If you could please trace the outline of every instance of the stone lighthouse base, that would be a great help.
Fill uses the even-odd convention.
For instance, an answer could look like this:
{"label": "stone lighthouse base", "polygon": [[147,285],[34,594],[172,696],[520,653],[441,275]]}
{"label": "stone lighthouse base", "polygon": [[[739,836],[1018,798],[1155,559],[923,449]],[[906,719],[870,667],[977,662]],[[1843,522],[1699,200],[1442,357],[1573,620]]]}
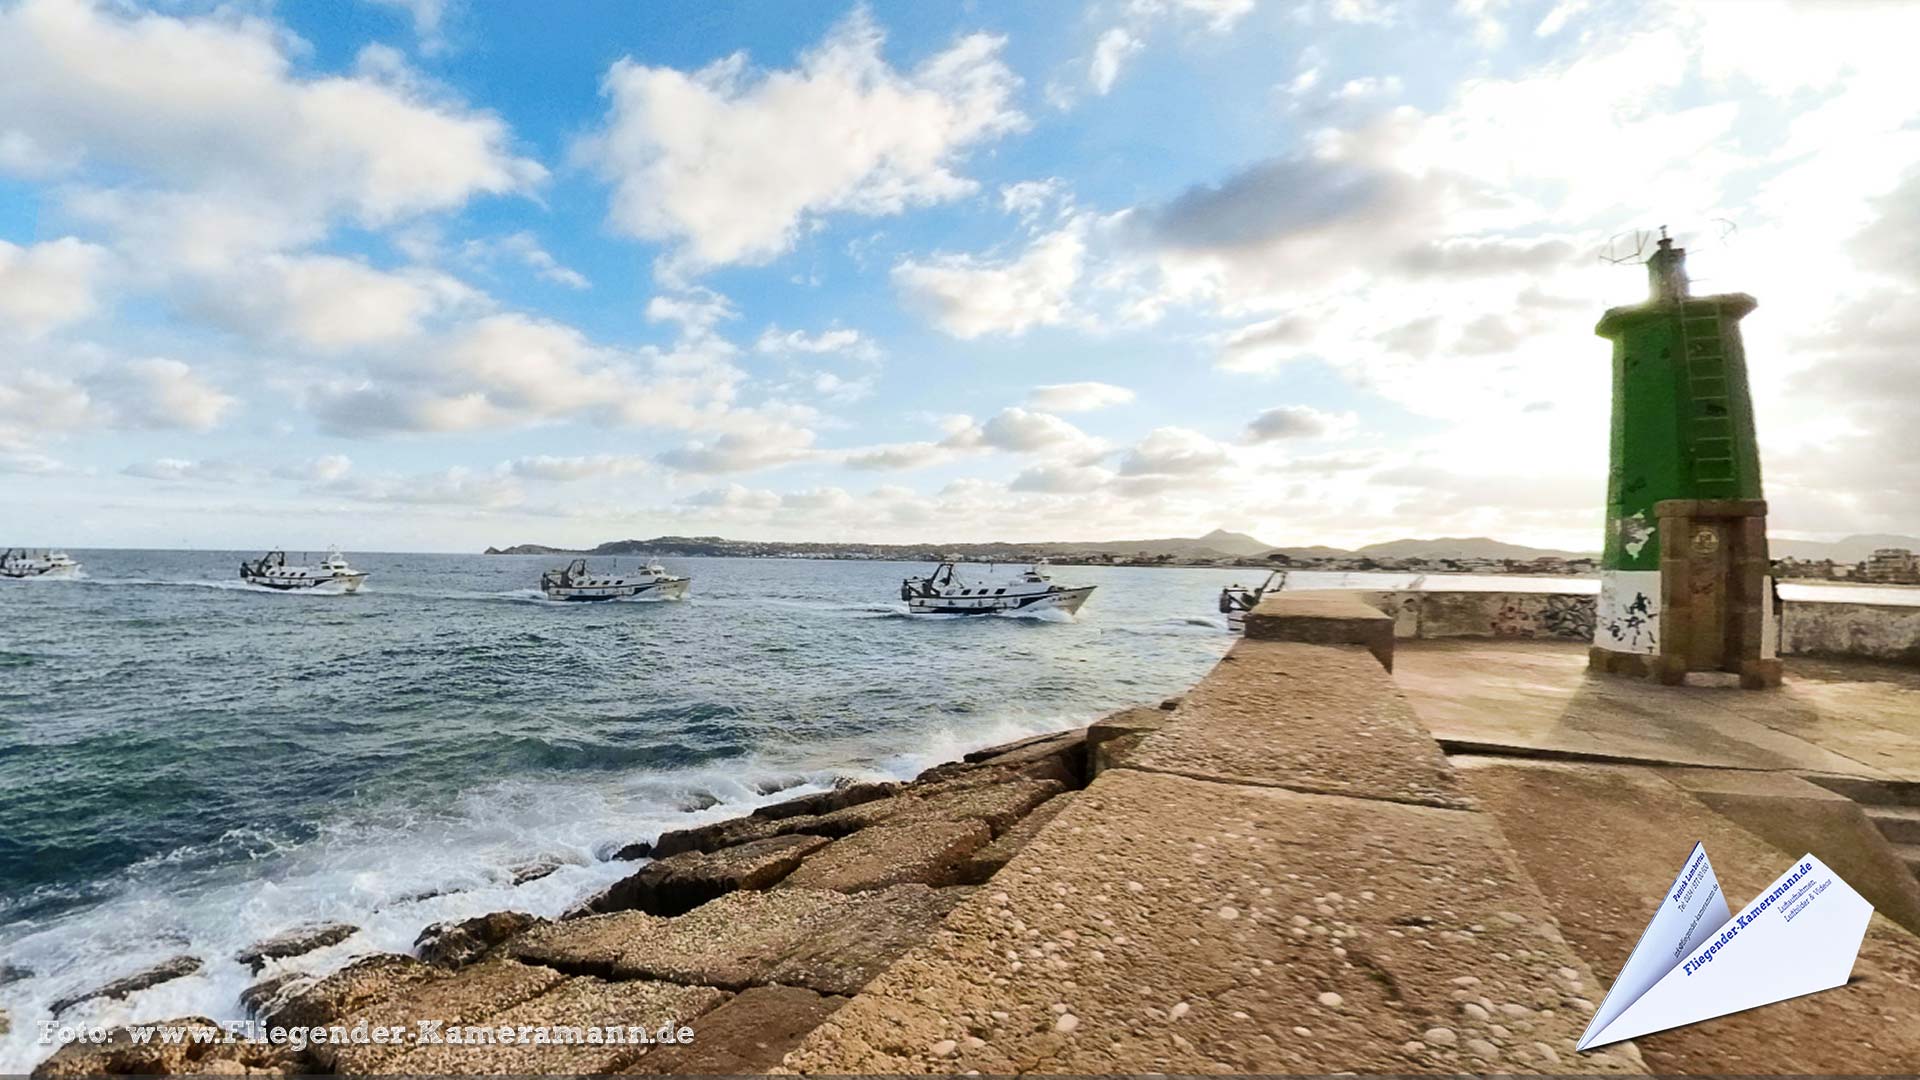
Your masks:
{"label": "stone lighthouse base", "polygon": [[1589,651],[1590,670],[1652,678],[1670,685],[1688,681],[1688,674],[1715,672],[1737,675],[1740,686],[1756,690],[1780,685],[1782,667],[1776,656],[1773,590],[1765,536],[1766,501],[1754,500],[1666,500],[1655,504],[1660,560],[1657,582],[1641,583],[1659,596],[1657,645],[1650,651],[1624,651],[1601,641],[1606,626],[1597,627],[1595,644]]}

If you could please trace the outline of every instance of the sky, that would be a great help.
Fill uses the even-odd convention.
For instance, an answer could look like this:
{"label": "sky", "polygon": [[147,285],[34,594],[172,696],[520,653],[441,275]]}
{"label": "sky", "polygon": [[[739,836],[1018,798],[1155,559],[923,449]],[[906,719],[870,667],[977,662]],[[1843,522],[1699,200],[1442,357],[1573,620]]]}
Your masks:
{"label": "sky", "polygon": [[775,540],[1071,540],[1193,535],[1221,526],[1285,545],[1465,534],[1582,550],[1598,548],[1607,456],[1610,347],[1592,331],[1604,309],[1645,298],[1645,270],[1625,261],[1661,225],[1688,248],[1696,292],[1751,292],[1760,304],[1744,325],[1774,534],[1810,538],[1920,529],[1920,98],[1912,71],[1920,4],[1576,0],[1092,0],[1041,4],[593,2],[0,0],[0,544],[462,551],[526,541],[567,546],[670,533]]}

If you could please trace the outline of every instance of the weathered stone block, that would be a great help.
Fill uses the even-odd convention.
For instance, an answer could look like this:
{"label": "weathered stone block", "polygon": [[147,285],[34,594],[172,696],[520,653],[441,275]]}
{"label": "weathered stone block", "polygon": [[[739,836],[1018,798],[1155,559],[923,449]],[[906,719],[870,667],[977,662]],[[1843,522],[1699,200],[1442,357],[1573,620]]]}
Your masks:
{"label": "weathered stone block", "polygon": [[[479,1024],[564,982],[567,977],[555,969],[504,960],[489,960],[434,979],[417,982],[405,987],[403,992],[366,1000],[326,1022],[350,1028],[364,1020],[368,1026],[397,1025],[416,1032],[420,1021],[440,1022],[450,1027]],[[331,1042],[308,1048],[308,1056],[322,1069],[337,1072],[387,1072],[382,1059],[397,1048]]]}
{"label": "weathered stone block", "polygon": [[787,876],[809,854],[831,842],[824,837],[796,834],[759,840],[710,852],[687,852],[657,861],[599,894],[585,905],[591,912],[600,913],[636,909],[660,916],[676,916],[729,892],[741,889],[766,889]]}
{"label": "weathered stone block", "polygon": [[490,950],[546,920],[521,912],[501,911],[453,923],[438,923],[425,928],[413,942],[420,960],[437,967],[455,968],[477,961]]}
{"label": "weathered stone block", "polygon": [[779,1065],[783,1056],[848,1000],[842,996],[823,995],[798,987],[768,986],[749,988],[700,1018],[693,1045],[658,1046],[649,1050],[625,1071],[650,1075],[716,1075],[741,1076],[765,1074]]}
{"label": "weathered stone block", "polygon": [[980,884],[986,882],[1016,855],[1050,822],[1072,804],[1075,792],[1065,792],[1040,805],[990,844],[973,854],[962,869],[960,880],[967,884]]}
{"label": "weathered stone block", "polygon": [[897,791],[901,785],[891,783],[857,783],[827,791],[801,796],[754,810],[750,816],[761,820],[781,820],[795,817],[817,815],[889,796]]}
{"label": "weathered stone block", "polygon": [[895,825],[880,824],[835,841],[810,857],[782,882],[780,888],[814,888],[856,892],[910,883],[939,886],[957,883],[965,860],[992,839],[991,829],[980,820],[946,821],[928,818]]}
{"label": "weathered stone block", "polygon": [[155,1024],[187,1029],[187,1034],[180,1043],[166,1043],[157,1039],[135,1043],[127,1027],[115,1028],[104,1043],[78,1041],[66,1044],[32,1071],[33,1080],[50,1080],[108,1075],[167,1076],[222,1074],[291,1074],[299,1071],[294,1053],[286,1047],[239,1041],[224,1043],[225,1030],[208,1018],[195,1016],[159,1021]]}
{"label": "weathered stone block", "polygon": [[[628,1028],[641,1028],[652,1037],[666,1024],[678,1028],[725,1001],[729,995],[714,989],[643,980],[610,983],[591,978],[572,978],[503,1009],[491,1010],[459,1023],[473,1029],[529,1026],[541,1028],[619,1029],[624,1039]],[[478,1075],[578,1075],[615,1072],[640,1059],[648,1048],[636,1043],[585,1042],[574,1044],[504,1042],[491,1045],[452,1045],[451,1040],[437,1044],[391,1045],[356,1045],[343,1048],[334,1057],[335,1070],[344,1075],[402,1075],[429,1076]]]}
{"label": "weathered stone block", "polygon": [[1090,725],[1086,737],[1089,779],[1114,766],[1129,751],[1143,740],[1145,735],[1162,728],[1170,721],[1173,710],[1139,707],[1113,713]]}
{"label": "weathered stone block", "polygon": [[1393,681],[1362,651],[1279,641],[1243,640],[1193,692],[1162,730],[1151,735],[1131,754],[1126,767],[1236,782],[1454,807],[1471,805],[1440,750]]}
{"label": "weathered stone block", "polygon": [[381,954],[357,961],[293,995],[281,1005],[266,1012],[263,1018],[268,1025],[285,1027],[326,1025],[371,1003],[405,993],[422,984],[450,977],[447,973],[410,957],[393,954]]}
{"label": "weathered stone block", "polygon": [[1387,671],[1393,670],[1394,619],[1351,594],[1333,591],[1276,592],[1263,598],[1246,617],[1245,632],[1246,639],[1296,642],[1325,645],[1358,645],[1367,648]]}
{"label": "weathered stone block", "polygon": [[341,923],[330,923],[316,926],[294,929],[257,943],[235,957],[257,974],[268,961],[299,956],[344,941],[358,931],[357,926]]}
{"label": "weathered stone block", "polygon": [[189,956],[178,956],[132,975],[112,981],[89,991],[55,1000],[49,1007],[49,1013],[56,1015],[75,1005],[104,998],[121,998],[133,993],[198,972],[202,966],[200,959]]}

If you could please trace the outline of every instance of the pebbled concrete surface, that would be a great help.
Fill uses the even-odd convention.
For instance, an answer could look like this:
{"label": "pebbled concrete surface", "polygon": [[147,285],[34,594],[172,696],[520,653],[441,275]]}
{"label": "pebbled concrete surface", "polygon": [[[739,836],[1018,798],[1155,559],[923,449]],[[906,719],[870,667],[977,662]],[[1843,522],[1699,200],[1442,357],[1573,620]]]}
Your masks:
{"label": "pebbled concrete surface", "polygon": [[[1481,803],[1495,816],[1555,913],[1574,949],[1601,977],[1589,994],[1596,1005],[1639,939],[1654,906],[1696,840],[1704,843],[1729,902],[1736,912],[1804,851],[1774,848],[1646,767],[1490,758],[1455,758]],[[1655,1072],[1687,1074],[1920,1073],[1920,939],[1877,914],[1870,925],[1849,985],[1634,1040]]]}
{"label": "pebbled concrete surface", "polygon": [[811,1073],[1220,1072],[1633,1072],[1640,1068],[1631,1048],[1576,1060],[1570,1049],[1587,1018],[1574,1001],[1593,984],[1486,815],[1116,769],[1104,774],[991,882],[958,907],[931,940],[902,959],[787,1056],[785,1068]]}
{"label": "pebbled concrete surface", "polygon": [[1125,767],[1233,782],[1449,807],[1470,806],[1437,745],[1379,665],[1361,648],[1249,640],[1239,643],[1205,680],[1195,687],[1161,730],[1151,735],[1128,756]]}

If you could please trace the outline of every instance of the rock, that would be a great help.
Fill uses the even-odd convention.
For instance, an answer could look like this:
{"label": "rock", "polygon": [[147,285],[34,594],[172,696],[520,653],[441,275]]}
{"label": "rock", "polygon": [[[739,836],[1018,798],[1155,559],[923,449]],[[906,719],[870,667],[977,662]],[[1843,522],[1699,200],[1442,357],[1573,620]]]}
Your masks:
{"label": "rock", "polygon": [[239,962],[248,966],[256,974],[270,961],[298,956],[341,942],[358,932],[358,927],[343,923],[329,923],[290,930],[257,943],[235,957]]}
{"label": "rock", "polygon": [[512,885],[516,886],[540,879],[550,875],[559,870],[566,863],[555,859],[540,859],[508,869]]}
{"label": "rock", "polygon": [[756,1075],[769,1073],[800,1040],[835,1012],[847,999],[795,987],[767,986],[750,988],[700,1018],[693,1045],[655,1046],[627,1071],[653,1075]]}
{"label": "rock", "polygon": [[857,993],[907,951],[926,943],[953,908],[975,890],[968,888],[933,888],[911,884],[847,896],[848,904],[833,918],[820,920],[766,972],[766,981],[849,997]]}
{"label": "rock", "polygon": [[980,884],[988,880],[1003,867],[1049,823],[1072,804],[1075,793],[1065,792],[1043,802],[991,843],[973,854],[963,869],[959,879],[966,884]]}
{"label": "rock", "polygon": [[[440,1021],[448,1027],[481,1024],[567,980],[565,975],[552,969],[503,960],[488,960],[436,978],[414,982],[397,993],[368,998],[330,1018],[326,1023],[350,1028],[363,1021],[371,1025],[399,1025],[417,1033],[419,1020]],[[398,1047],[329,1043],[311,1047],[308,1054],[321,1070],[340,1072],[387,1072],[385,1059]],[[545,1050],[545,1046],[527,1046],[528,1050]]]}
{"label": "rock", "polygon": [[743,817],[725,820],[691,828],[664,832],[652,845],[652,858],[663,858],[689,851],[711,852],[721,848],[772,837],[796,830],[789,827],[793,822]]}
{"label": "rock", "polygon": [[11,1029],[11,1020],[9,1012],[4,1009],[0,1009],[0,1037],[10,1033]]}
{"label": "rock", "polygon": [[29,970],[9,963],[0,963],[0,985],[4,985],[31,977],[33,973]]}
{"label": "rock", "polygon": [[886,797],[895,793],[901,785],[890,783],[874,783],[862,782],[824,792],[801,796],[754,810],[750,816],[762,820],[782,820],[794,817],[818,815]]}
{"label": "rock", "polygon": [[1089,778],[1096,776],[1124,760],[1127,754],[1153,732],[1159,730],[1171,721],[1171,710],[1139,707],[1113,713],[1089,726],[1087,733],[1087,751],[1089,762]]}
{"label": "rock", "polygon": [[906,949],[921,942],[957,900],[960,890],[935,890],[916,884],[850,895],[815,888],[732,892],[671,920],[632,910],[539,926],[509,943],[506,952],[516,958],[571,973],[618,979],[656,979],[736,990],[776,982],[834,994],[851,994]]}
{"label": "rock", "polygon": [[[729,998],[723,991],[644,980],[610,983],[591,978],[569,978],[506,1006],[494,1005],[486,995],[447,1004],[459,1017],[446,1025],[485,1029],[532,1027],[552,1030],[627,1025],[641,1026],[652,1035],[664,1024],[693,1027],[695,1020]],[[649,1049],[645,1045],[585,1041],[577,1043],[504,1042],[491,1045],[458,1045],[448,1042],[405,1045],[356,1045],[340,1048],[332,1063],[341,1074],[436,1076],[484,1074],[505,1075],[590,1075],[626,1070]],[[705,1041],[708,1027],[700,1022],[698,1040]],[[440,1019],[438,1014],[421,1012],[420,1019]]]}
{"label": "rock", "polygon": [[436,967],[450,969],[475,962],[496,946],[534,926],[544,924],[547,920],[521,912],[499,911],[457,922],[431,924],[419,934],[414,943],[416,953],[423,962]]}
{"label": "rock", "polygon": [[987,825],[979,820],[947,821],[928,818],[895,825],[880,825],[832,842],[823,850],[811,856],[783,881],[780,888],[814,888],[856,892],[910,883],[938,886],[956,883],[967,858],[993,838]]}
{"label": "rock", "polygon": [[654,845],[650,842],[635,842],[616,849],[605,861],[633,861],[643,858],[652,857],[654,850]]}
{"label": "rock", "polygon": [[267,1015],[279,1009],[294,997],[315,985],[317,981],[313,976],[297,972],[289,972],[273,976],[250,985],[240,993],[240,1002],[250,1016],[259,1017]]}
{"label": "rock", "polygon": [[588,901],[584,908],[596,914],[625,910],[638,910],[661,916],[679,915],[724,894],[741,889],[764,890],[786,877],[812,852],[830,843],[825,837],[795,834],[755,841],[710,852],[686,852],[656,861]]}
{"label": "rock", "polygon": [[264,1013],[262,1018],[268,1025],[285,1027],[326,1025],[371,1003],[402,994],[425,984],[449,977],[446,973],[411,957],[394,954],[378,954],[355,962],[286,997],[283,1003]]}
{"label": "rock", "polygon": [[1071,766],[1077,755],[1083,755],[1087,729],[1081,728],[1060,732],[1048,733],[970,752],[964,755],[961,761],[970,763],[989,762],[1002,765],[1024,764],[1049,758],[1059,758]]}
{"label": "rock", "polygon": [[103,998],[120,998],[156,985],[193,974],[201,969],[203,963],[197,958],[185,955],[176,957],[135,974],[106,984],[89,992],[55,1000],[48,1011],[56,1015],[77,1004]]}
{"label": "rock", "polygon": [[[155,1021],[155,1025],[190,1029],[178,1043],[163,1042],[158,1036],[137,1044],[126,1027],[115,1028],[104,1043],[77,1041],[66,1044],[32,1071],[33,1080],[110,1075],[163,1076],[254,1073],[284,1075],[298,1072],[296,1056],[288,1047],[237,1040],[224,1042],[226,1031],[204,1016]],[[195,1033],[207,1029],[215,1033],[213,1038]]]}

